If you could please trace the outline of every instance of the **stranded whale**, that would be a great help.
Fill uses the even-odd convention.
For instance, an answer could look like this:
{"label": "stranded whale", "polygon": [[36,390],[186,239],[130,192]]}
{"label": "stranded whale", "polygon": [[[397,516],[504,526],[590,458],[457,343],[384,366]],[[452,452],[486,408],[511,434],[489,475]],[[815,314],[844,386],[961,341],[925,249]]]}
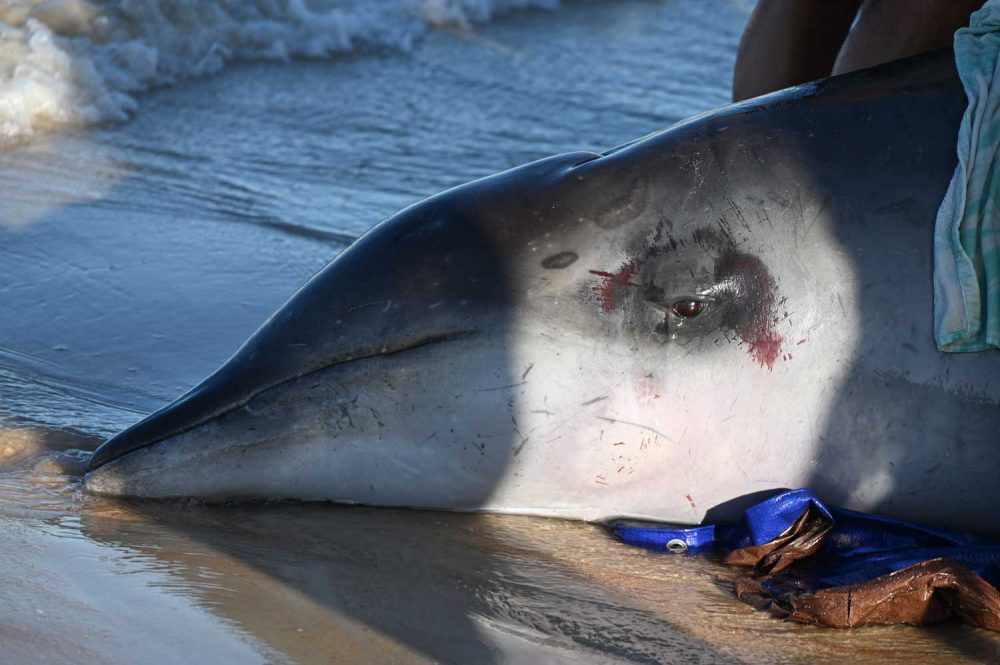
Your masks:
{"label": "stranded whale", "polygon": [[218,371],[178,400],[107,441],[95,452],[84,484],[91,492],[148,497],[259,497],[550,515],[593,520],[624,516],[694,523],[713,507],[773,488],[810,486],[834,504],[1000,533],[996,480],[1000,474],[1000,354],[947,355],[936,352],[932,334],[932,229],[936,211],[956,162],[956,133],[966,100],[947,52],[814,83],[710,112],[603,154],[581,152],[552,157],[444,192],[382,221],[308,282]]}

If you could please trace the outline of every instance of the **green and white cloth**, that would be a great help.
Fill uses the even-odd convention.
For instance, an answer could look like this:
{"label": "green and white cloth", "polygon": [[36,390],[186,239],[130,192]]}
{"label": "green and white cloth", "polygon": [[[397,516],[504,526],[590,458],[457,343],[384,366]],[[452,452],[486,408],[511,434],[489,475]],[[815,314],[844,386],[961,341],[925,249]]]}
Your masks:
{"label": "green and white cloth", "polygon": [[956,31],[954,45],[957,68],[968,98],[968,105],[962,120],[958,137],[958,165],[938,213],[935,232],[934,305],[936,343],[940,350],[951,352],[981,351],[1000,347],[1000,8],[1000,0],[989,0],[971,17],[970,26]]}

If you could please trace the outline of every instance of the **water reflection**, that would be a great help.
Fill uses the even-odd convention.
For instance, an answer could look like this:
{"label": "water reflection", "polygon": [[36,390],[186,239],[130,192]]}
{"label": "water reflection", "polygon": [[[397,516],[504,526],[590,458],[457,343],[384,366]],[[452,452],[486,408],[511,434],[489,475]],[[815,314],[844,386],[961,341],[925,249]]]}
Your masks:
{"label": "water reflection", "polygon": [[[71,642],[86,653],[120,662],[154,662],[157,653],[202,655],[193,636],[212,641],[217,662],[581,662],[838,662],[850,658],[904,663],[988,661],[1000,653],[1000,636],[956,624],[923,630],[898,627],[835,631],[777,621],[735,601],[731,591],[732,572],[708,560],[661,555],[616,544],[599,526],[541,518],[458,514],[290,503],[209,505],[187,502],[141,502],[100,499],[81,493],[71,462],[95,442],[69,433],[9,427],[0,434],[0,449],[19,441],[32,441],[32,452],[0,468],[0,583],[11,582],[9,618],[47,658]],[[53,624],[36,622],[35,608],[58,617],[59,640],[52,636]]]}

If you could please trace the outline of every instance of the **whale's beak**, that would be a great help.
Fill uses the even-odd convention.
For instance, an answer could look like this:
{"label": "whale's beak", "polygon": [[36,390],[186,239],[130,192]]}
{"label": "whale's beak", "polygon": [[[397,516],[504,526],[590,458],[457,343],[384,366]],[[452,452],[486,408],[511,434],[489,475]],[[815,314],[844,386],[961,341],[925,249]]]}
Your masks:
{"label": "whale's beak", "polygon": [[92,455],[87,470],[89,472],[131,452],[192,429],[240,405],[238,400],[227,397],[225,387],[214,375],[179,399],[106,440]]}
{"label": "whale's beak", "polygon": [[88,473],[132,452],[201,427],[230,412],[245,406],[258,396],[285,383],[301,379],[341,364],[354,363],[384,356],[388,356],[431,345],[475,337],[478,333],[472,329],[447,333],[427,335],[421,338],[404,340],[393,346],[383,346],[376,351],[360,351],[345,358],[334,360],[303,373],[293,373],[284,380],[266,382],[249,366],[244,363],[242,351],[206,380],[175,401],[105,441],[92,455],[87,469]]}

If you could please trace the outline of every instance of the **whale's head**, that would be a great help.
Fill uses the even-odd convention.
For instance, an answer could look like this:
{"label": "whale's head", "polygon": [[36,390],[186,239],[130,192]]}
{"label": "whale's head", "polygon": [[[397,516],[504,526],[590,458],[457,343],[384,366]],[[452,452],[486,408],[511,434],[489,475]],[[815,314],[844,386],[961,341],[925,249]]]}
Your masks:
{"label": "whale's head", "polygon": [[[301,288],[219,370],[178,400],[105,442],[93,456],[85,486],[92,492],[143,496],[274,497],[554,514],[592,518],[618,514],[690,518],[695,502],[667,484],[664,476],[682,465],[686,477],[725,483],[715,470],[725,456],[714,443],[761,420],[776,425],[790,417],[773,398],[772,386],[789,382],[785,367],[807,342],[812,308],[795,305],[815,295],[800,261],[776,262],[792,241],[777,229],[789,212],[765,189],[778,176],[720,178],[716,135],[690,132],[676,140],[647,140],[604,155],[576,153],[553,157],[457,188],[405,209],[374,227]],[[814,240],[803,240],[795,256],[808,256]]]}
{"label": "whale's head", "polygon": [[954,525],[963,523],[963,503],[993,500],[997,462],[996,357],[945,357],[933,348],[931,286],[933,219],[954,167],[954,129],[965,102],[949,56],[936,74],[918,61],[846,76],[707,114],[602,155],[580,152],[547,159],[459,187],[412,206],[376,226],[305,285],[218,371],[178,400],[106,442],[95,453],[84,484],[93,492],[160,497],[275,497],[598,518],[630,516],[696,523],[716,504],[777,487],[809,485],[837,504]]}

